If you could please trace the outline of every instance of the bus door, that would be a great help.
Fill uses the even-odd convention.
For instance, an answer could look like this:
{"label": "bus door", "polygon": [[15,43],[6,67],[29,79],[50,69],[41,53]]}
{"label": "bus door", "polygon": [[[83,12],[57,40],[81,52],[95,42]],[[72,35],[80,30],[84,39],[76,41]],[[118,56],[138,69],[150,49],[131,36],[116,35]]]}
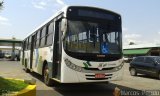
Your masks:
{"label": "bus door", "polygon": [[34,34],[31,39],[31,43],[30,52],[30,69],[32,69],[33,59],[34,46],[35,42],[34,44],[35,36]]}
{"label": "bus door", "polygon": [[61,19],[60,19],[56,21],[55,24],[55,33],[54,38],[53,53],[53,77],[59,79],[60,81],[61,67],[61,56],[62,50],[61,35],[60,29],[61,27]]}

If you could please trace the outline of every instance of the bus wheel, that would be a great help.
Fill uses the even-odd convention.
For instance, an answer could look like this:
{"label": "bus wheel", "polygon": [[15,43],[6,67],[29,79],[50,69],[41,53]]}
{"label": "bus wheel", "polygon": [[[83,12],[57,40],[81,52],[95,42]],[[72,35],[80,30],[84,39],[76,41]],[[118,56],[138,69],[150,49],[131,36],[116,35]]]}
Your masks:
{"label": "bus wheel", "polygon": [[25,67],[25,69],[24,69],[26,73],[30,73],[30,70],[29,69]]}
{"label": "bus wheel", "polygon": [[46,65],[43,71],[45,72],[43,72],[44,74],[43,73],[44,78],[44,82],[47,86],[51,86],[53,83],[51,79],[49,77],[49,70],[47,65]]}

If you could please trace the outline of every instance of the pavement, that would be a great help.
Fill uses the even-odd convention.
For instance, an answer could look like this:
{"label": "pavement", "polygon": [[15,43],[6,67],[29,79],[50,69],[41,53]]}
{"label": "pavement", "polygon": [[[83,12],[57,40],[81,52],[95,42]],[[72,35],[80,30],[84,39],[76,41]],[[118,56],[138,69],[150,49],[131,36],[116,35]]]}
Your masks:
{"label": "pavement", "polygon": [[[27,79],[32,79],[32,78],[36,79],[37,91],[37,96],[113,96],[114,89],[117,87],[124,91],[127,90],[136,90],[138,93],[138,90],[159,90],[160,92],[160,80],[156,79],[156,78],[143,75],[134,76],[130,76],[128,69],[129,65],[128,63],[125,63],[124,70],[123,80],[119,81],[113,81],[108,84],[106,83],[101,83],[83,84],[61,84],[57,87],[50,87],[46,86],[43,82],[42,76],[39,75],[35,73],[26,73],[20,63],[21,62],[13,61],[0,60],[0,76],[7,78]],[[129,94],[123,94],[127,96],[127,95],[129,96]],[[159,96],[160,94],[158,95],[155,96]],[[141,96],[140,94],[139,96]]]}

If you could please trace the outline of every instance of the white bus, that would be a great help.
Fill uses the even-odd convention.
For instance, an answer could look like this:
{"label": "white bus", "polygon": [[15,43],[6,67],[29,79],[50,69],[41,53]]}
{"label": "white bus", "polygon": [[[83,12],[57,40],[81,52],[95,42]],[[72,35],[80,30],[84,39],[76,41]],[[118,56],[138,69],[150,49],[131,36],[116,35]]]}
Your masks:
{"label": "white bus", "polygon": [[29,70],[35,72],[44,76],[44,81],[46,85],[52,84],[52,80],[57,81],[61,83],[73,83],[96,82],[107,82],[113,80],[121,80],[123,71],[122,46],[122,36],[121,19],[120,15],[114,12],[100,8],[84,6],[67,6],[60,11],[43,24],[36,29],[24,39],[23,44],[21,59],[22,63],[27,71]]}

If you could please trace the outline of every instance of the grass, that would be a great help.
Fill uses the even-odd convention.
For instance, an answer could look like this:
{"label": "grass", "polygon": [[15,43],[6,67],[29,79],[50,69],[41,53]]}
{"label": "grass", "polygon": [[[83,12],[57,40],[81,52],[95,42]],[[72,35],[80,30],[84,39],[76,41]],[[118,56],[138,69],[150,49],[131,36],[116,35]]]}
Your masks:
{"label": "grass", "polygon": [[10,79],[5,79],[1,77],[0,78],[0,96],[3,94],[9,93],[12,92],[16,92],[21,90],[27,87],[29,85],[27,84],[26,84],[22,81],[14,80],[12,79],[8,80]]}

